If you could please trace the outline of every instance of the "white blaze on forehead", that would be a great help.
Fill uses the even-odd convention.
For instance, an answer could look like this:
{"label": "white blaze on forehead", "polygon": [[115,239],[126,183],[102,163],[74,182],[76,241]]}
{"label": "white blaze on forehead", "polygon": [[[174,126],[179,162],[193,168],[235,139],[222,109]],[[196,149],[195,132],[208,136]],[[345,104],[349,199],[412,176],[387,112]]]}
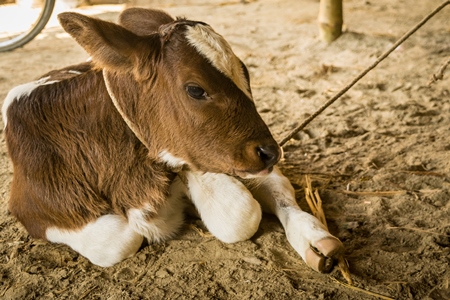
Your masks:
{"label": "white blaze on forehead", "polygon": [[36,88],[40,86],[52,84],[58,82],[58,80],[47,81],[51,78],[48,76],[35,81],[20,85],[10,90],[5,99],[2,108],[2,115],[5,129],[7,124],[7,112],[9,107],[14,101],[19,99],[23,96],[28,97]]}
{"label": "white blaze on forehead", "polygon": [[240,61],[233,52],[230,46],[223,37],[214,31],[209,25],[197,24],[194,26],[188,26],[186,37],[190,44],[195,47],[198,52],[209,60],[210,63],[217,69],[232,80],[240,90],[241,90],[251,99],[253,98],[248,90],[248,83],[245,77]]}

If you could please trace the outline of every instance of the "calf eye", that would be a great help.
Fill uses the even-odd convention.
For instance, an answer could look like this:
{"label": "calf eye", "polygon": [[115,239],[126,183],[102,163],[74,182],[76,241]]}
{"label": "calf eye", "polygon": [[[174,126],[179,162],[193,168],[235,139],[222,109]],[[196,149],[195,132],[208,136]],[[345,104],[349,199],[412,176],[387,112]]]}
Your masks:
{"label": "calf eye", "polygon": [[199,100],[206,99],[207,95],[207,93],[201,87],[194,85],[188,85],[186,88],[186,90],[189,96],[195,99]]}

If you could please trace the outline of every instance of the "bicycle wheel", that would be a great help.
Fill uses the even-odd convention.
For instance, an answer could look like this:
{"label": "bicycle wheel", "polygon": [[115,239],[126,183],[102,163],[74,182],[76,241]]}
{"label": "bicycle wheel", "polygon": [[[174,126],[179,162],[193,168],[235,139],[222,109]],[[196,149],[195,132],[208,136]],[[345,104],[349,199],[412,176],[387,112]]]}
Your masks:
{"label": "bicycle wheel", "polygon": [[44,29],[52,14],[55,4],[55,0],[15,0],[0,0],[0,52],[10,51],[24,45],[29,42],[39,34]]}

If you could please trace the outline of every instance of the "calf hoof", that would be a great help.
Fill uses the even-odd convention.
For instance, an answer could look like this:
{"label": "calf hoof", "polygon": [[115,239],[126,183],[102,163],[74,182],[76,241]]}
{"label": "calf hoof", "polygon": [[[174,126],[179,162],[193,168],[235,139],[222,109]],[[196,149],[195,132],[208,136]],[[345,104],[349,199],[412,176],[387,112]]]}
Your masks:
{"label": "calf hoof", "polygon": [[313,269],[319,272],[323,273],[327,273],[331,271],[334,265],[334,261],[343,255],[344,249],[342,242],[335,238],[331,237],[327,237],[318,241],[313,245],[312,245],[306,250],[305,259],[307,265]]}

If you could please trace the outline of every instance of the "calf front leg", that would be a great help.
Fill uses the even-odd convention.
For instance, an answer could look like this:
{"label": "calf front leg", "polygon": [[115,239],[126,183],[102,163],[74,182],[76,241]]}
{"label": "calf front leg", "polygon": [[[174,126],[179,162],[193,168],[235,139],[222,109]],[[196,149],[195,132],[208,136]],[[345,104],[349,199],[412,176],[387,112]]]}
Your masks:
{"label": "calf front leg", "polygon": [[344,249],[342,243],[328,232],[320,221],[313,216],[301,210],[295,199],[295,192],[290,182],[281,172],[276,166],[269,176],[244,181],[246,185],[253,195],[260,203],[264,211],[276,215],[280,221],[285,230],[288,241],[310,267],[320,272],[329,272],[333,264],[333,260],[342,255]]}
{"label": "calf front leg", "polygon": [[246,240],[253,236],[256,232],[259,226],[262,215],[261,207],[244,184],[235,178],[224,174],[206,173],[201,173],[189,171],[179,173],[179,176],[183,178],[188,188],[188,195],[197,209],[204,224],[213,235],[223,242],[230,243]]}

